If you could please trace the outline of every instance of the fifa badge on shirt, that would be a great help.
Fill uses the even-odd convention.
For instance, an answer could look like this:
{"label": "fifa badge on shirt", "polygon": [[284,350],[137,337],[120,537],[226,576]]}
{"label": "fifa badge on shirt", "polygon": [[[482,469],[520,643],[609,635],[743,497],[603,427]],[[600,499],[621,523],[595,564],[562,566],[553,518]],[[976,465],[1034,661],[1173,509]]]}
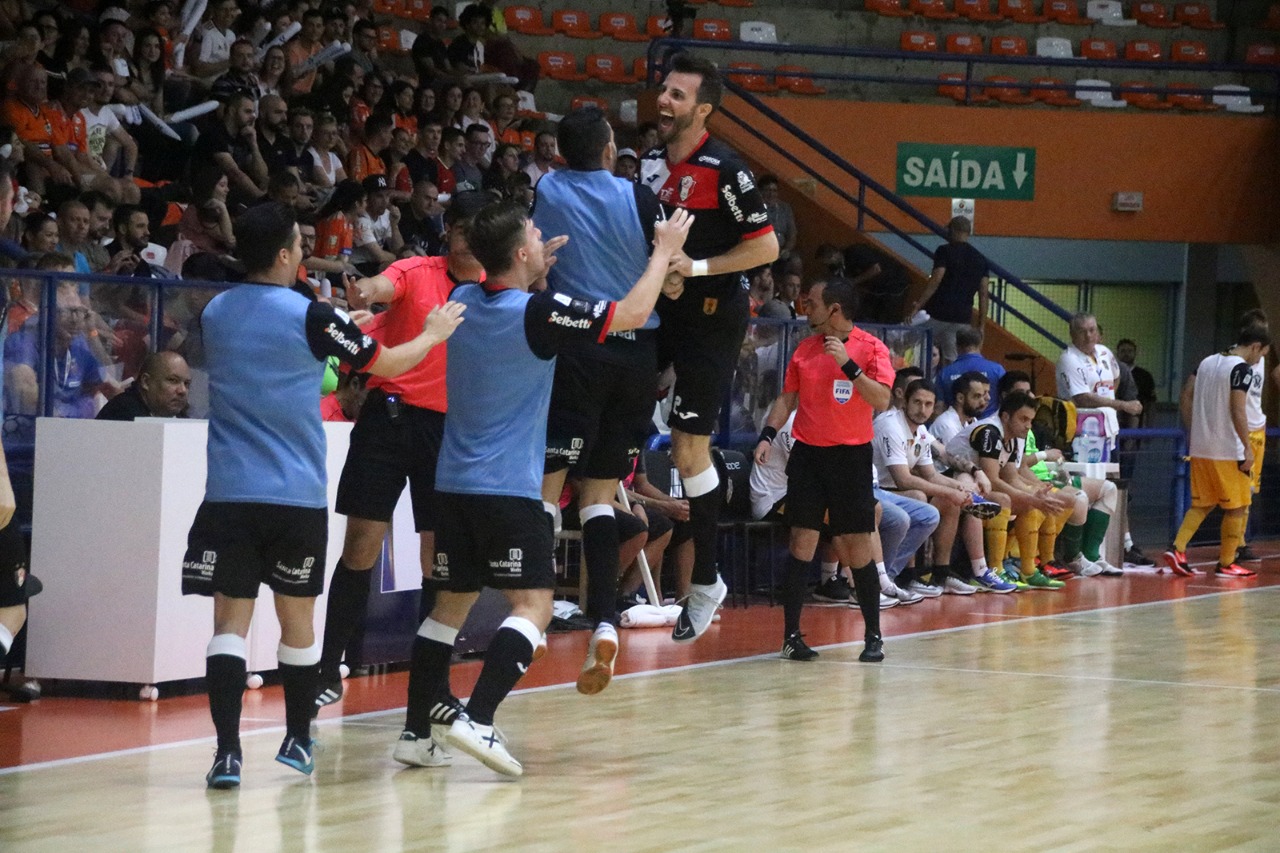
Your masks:
{"label": "fifa badge on shirt", "polygon": [[846,403],[852,398],[853,390],[853,381],[845,379],[838,379],[833,381],[833,395],[836,402],[842,405]]}
{"label": "fifa badge on shirt", "polygon": [[718,306],[718,298],[704,298],[703,310],[705,315],[713,315],[716,313]]}

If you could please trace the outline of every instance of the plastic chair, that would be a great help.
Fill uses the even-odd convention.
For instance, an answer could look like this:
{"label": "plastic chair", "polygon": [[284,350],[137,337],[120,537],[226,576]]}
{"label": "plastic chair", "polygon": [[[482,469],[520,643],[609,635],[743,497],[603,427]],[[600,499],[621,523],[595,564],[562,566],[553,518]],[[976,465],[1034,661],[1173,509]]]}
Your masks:
{"label": "plastic chair", "polygon": [[646,56],[640,56],[633,61],[632,75],[635,80],[642,83],[646,81],[648,76],[648,61]]}
{"label": "plastic chair", "polygon": [[1126,60],[1135,61],[1158,61],[1163,59],[1163,49],[1159,42],[1147,40],[1132,40],[1126,43],[1124,55]]}
{"label": "plastic chair", "polygon": [[1020,36],[998,36],[992,38],[990,44],[990,51],[993,55],[1010,56],[1028,56],[1028,45],[1026,39]]}
{"label": "plastic chair", "polygon": [[1120,97],[1132,106],[1145,110],[1162,111],[1173,109],[1174,105],[1170,103],[1157,93],[1149,91],[1142,91],[1143,87],[1149,88],[1153,86],[1150,82],[1130,81],[1120,84]]}
{"label": "plastic chair", "polygon": [[1128,106],[1128,102],[1113,97],[1111,85],[1108,81],[1097,79],[1082,79],[1076,81],[1075,97],[1091,106],[1103,108],[1123,108]]}
{"label": "plastic chair", "polygon": [[1045,14],[1053,22],[1066,25],[1091,26],[1093,22],[1081,15],[1076,0],[1046,0],[1044,7]]}
{"label": "plastic chair", "polygon": [[538,109],[533,92],[521,90],[517,92],[517,112],[520,117],[525,118],[542,118],[546,115]]}
{"label": "plastic chair", "polygon": [[693,39],[713,41],[732,41],[733,37],[731,25],[728,20],[717,18],[695,19],[693,30]]}
{"label": "plastic chair", "polygon": [[626,67],[622,58],[612,54],[593,54],[586,57],[585,64],[585,72],[589,78],[608,83],[631,83],[636,82]]}
{"label": "plastic chair", "polygon": [[402,48],[398,29],[392,25],[380,25],[377,29],[379,50],[385,53],[399,54],[404,52]]}
{"label": "plastic chair", "polygon": [[648,19],[646,29],[646,33],[653,38],[658,38],[670,35],[671,29],[671,22],[670,18],[664,15],[651,15]]}
{"label": "plastic chair", "polygon": [[555,31],[544,24],[541,8],[526,6],[513,6],[504,9],[504,18],[508,29],[524,35],[535,36],[546,36],[553,35]]}
{"label": "plastic chair", "polygon": [[1275,3],[1269,7],[1267,16],[1263,21],[1259,23],[1259,27],[1263,29],[1274,30],[1280,30],[1280,3]]}
{"label": "plastic chair", "polygon": [[403,7],[403,15],[414,21],[424,22],[429,20],[430,14],[433,7],[430,0],[405,0]]}
{"label": "plastic chair", "polygon": [[1117,46],[1115,42],[1105,39],[1086,39],[1081,41],[1080,53],[1081,57],[1094,60],[1115,60],[1118,56]]}
{"label": "plastic chair", "polygon": [[827,94],[827,89],[816,84],[811,77],[811,70],[805,66],[797,65],[780,65],[774,70],[779,73],[776,78],[777,86],[781,89],[800,95],[818,96]]}
{"label": "plastic chair", "polygon": [[1036,13],[1032,0],[1000,0],[999,11],[1002,16],[1017,23],[1034,24],[1049,22],[1049,17]]}
{"label": "plastic chair", "polygon": [[980,87],[971,85],[967,99],[964,83],[966,77],[960,73],[948,73],[939,75],[939,85],[936,93],[942,97],[947,97],[959,103],[984,103],[989,100]]}
{"label": "plastic chair", "polygon": [[585,39],[597,39],[602,37],[602,33],[592,30],[590,15],[581,10],[563,9],[553,12],[552,26],[556,33],[562,34],[572,38]]}
{"label": "plastic chair", "polygon": [[989,0],[955,0],[955,11],[963,18],[977,22],[996,22],[1003,21],[1004,17],[997,11],[991,11]]}
{"label": "plastic chair", "polygon": [[[1183,91],[1171,91],[1168,96],[1169,102],[1180,109],[1193,112],[1205,112],[1222,110],[1221,106],[1205,100],[1205,94]],[[1169,83],[1170,90],[1190,90],[1204,88],[1190,83],[1180,82]]]}
{"label": "plastic chair", "polygon": [[903,6],[903,0],[867,0],[865,7],[867,11],[873,12],[882,17],[904,18],[912,16],[912,12]]}
{"label": "plastic chair", "polygon": [[1052,106],[1065,107],[1080,107],[1083,102],[1079,99],[1072,96],[1068,87],[1062,80],[1055,78],[1040,77],[1032,79],[1031,83],[1040,86],[1054,86],[1061,87],[1056,89],[1044,88],[1034,88],[1029,90],[1029,94],[1038,101]]}
{"label": "plastic chair", "polygon": [[1248,46],[1245,59],[1246,64],[1271,65],[1280,64],[1280,50],[1275,45],[1267,44],[1254,44]]}
{"label": "plastic chair", "polygon": [[774,44],[778,42],[776,27],[773,23],[765,21],[745,21],[740,24],[739,31],[739,40],[744,42],[770,44]]}
{"label": "plastic chair", "polygon": [[577,60],[571,53],[560,51],[544,51],[537,56],[543,74],[552,79],[568,82],[580,82],[588,79],[587,74],[577,71]]}
{"label": "plastic chair", "polygon": [[1170,60],[1175,62],[1196,63],[1205,63],[1209,62],[1207,47],[1203,42],[1181,40],[1172,42],[1170,50]]}
{"label": "plastic chair", "polygon": [[1125,19],[1122,4],[1117,0],[1089,0],[1087,7],[1087,17],[1107,26],[1136,26],[1138,21],[1131,19]]}
{"label": "plastic chair", "polygon": [[1006,84],[1002,85],[987,86],[983,92],[991,99],[1000,103],[1014,105],[1026,105],[1035,103],[1036,99],[1027,93],[1025,89],[1018,88],[1007,84],[1016,84],[1020,82],[1013,77],[1007,76],[987,76],[984,82],[991,84]]}
{"label": "plastic chair", "polygon": [[403,17],[405,11],[403,3],[399,0],[375,0],[373,7],[373,11],[377,14]]}
{"label": "plastic chair", "polygon": [[748,91],[758,93],[772,93],[778,90],[770,75],[763,74],[763,69],[757,64],[746,62],[730,62],[729,67],[728,79]]}
{"label": "plastic chair", "polygon": [[571,102],[571,110],[576,110],[588,106],[594,106],[607,113],[609,110],[609,103],[606,99],[591,96],[579,95],[573,98]]}
{"label": "plastic chair", "polygon": [[1140,2],[1133,5],[1134,18],[1141,24],[1145,26],[1154,28],[1175,29],[1182,25],[1171,20],[1163,3],[1157,2]]}
{"label": "plastic chair", "polygon": [[1070,40],[1060,37],[1038,37],[1036,41],[1036,56],[1053,58],[1066,59],[1076,58],[1073,53],[1072,44]]}
{"label": "plastic chair", "polygon": [[753,0],[715,0],[720,6],[730,8],[752,8],[754,4]]}
{"label": "plastic chair", "polygon": [[1208,5],[1201,3],[1180,3],[1175,6],[1174,13],[1174,20],[1180,23],[1197,29],[1208,30],[1224,29],[1227,25],[1225,23],[1214,20],[1212,10]]}
{"label": "plastic chair", "polygon": [[901,32],[900,39],[900,50],[907,52],[936,52],[938,48],[937,36],[933,33],[922,31],[908,31]]}
{"label": "plastic chair", "polygon": [[1258,114],[1264,111],[1264,106],[1252,102],[1250,90],[1247,86],[1230,84],[1221,84],[1213,87],[1214,93],[1212,102],[1230,112],[1249,114]]}
{"label": "plastic chair", "polygon": [[953,34],[946,36],[945,47],[945,52],[957,54],[981,54],[985,51],[981,36],[973,34]]}
{"label": "plastic chair", "polygon": [[617,41],[628,42],[643,42],[651,39],[648,34],[640,32],[634,15],[626,12],[611,12],[601,14],[599,24],[601,33]]}
{"label": "plastic chair", "polygon": [[948,9],[944,0],[910,0],[909,7],[914,14],[933,20],[953,20],[959,17],[957,13]]}

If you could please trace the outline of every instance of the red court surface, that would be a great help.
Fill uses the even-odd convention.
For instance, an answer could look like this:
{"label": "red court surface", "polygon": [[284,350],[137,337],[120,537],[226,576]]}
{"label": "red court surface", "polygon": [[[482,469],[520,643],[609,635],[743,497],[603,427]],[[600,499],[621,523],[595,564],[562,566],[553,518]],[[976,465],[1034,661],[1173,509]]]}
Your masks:
{"label": "red court surface", "polygon": [[[206,696],[195,694],[149,702],[49,695],[29,705],[0,705],[0,768],[15,768],[212,737]],[[1184,579],[1151,570],[1132,570],[1122,578],[1075,579],[1062,591],[1030,591],[1005,595],[948,596],[886,611],[881,615],[888,657],[894,657],[894,638],[987,623],[1131,606],[1280,584],[1280,547],[1254,547],[1268,558],[1248,565],[1260,572],[1256,580],[1224,580],[1202,574]],[[666,629],[623,630],[617,674],[650,672],[682,666],[776,653],[781,645],[782,607],[759,603],[746,608],[725,608],[721,621],[693,645],[675,645]],[[348,679],[344,701],[321,712],[321,719],[396,710],[405,704],[407,673],[396,672]],[[532,666],[518,687],[522,690],[574,683],[586,651],[588,631],[550,635],[548,655]],[[807,641],[814,647],[862,640],[862,622],[856,610],[841,606],[806,606],[803,625]],[[245,694],[242,730],[282,727],[284,715],[281,687],[270,686]],[[467,661],[454,667],[453,690],[459,696],[468,696],[481,664]],[[1203,572],[1217,552],[1198,548],[1191,559]]]}

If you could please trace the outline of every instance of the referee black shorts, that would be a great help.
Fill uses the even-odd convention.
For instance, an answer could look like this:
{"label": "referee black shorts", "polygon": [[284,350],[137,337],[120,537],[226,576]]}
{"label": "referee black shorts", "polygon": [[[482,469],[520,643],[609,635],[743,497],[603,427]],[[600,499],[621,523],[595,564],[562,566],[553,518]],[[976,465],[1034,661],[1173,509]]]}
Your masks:
{"label": "referee black shorts", "polygon": [[438,510],[434,487],[437,461],[443,436],[445,414],[401,403],[390,403],[383,392],[375,390],[368,395],[350,435],[350,445],[338,486],[335,511],[342,515],[389,523],[408,479],[416,531],[435,530]]}
{"label": "referee black shorts", "polygon": [[787,520],[791,527],[813,530],[827,530],[832,536],[874,532],[876,501],[873,494],[872,477],[872,444],[818,447],[795,441],[787,466],[788,488],[785,500]]}
{"label": "referee black shorts", "polygon": [[436,552],[431,578],[445,589],[455,592],[477,592],[486,586],[498,589],[555,589],[554,536],[551,517],[538,500],[521,497],[446,493],[441,495],[440,512],[435,542]]}
{"label": "referee black shorts", "polygon": [[328,509],[248,502],[218,502],[204,501],[199,508],[189,533],[182,569],[182,593],[211,596],[216,592],[231,598],[256,599],[260,584],[266,583],[275,593],[298,597],[317,597],[323,590],[327,541]]}
{"label": "referee black shorts", "polygon": [[644,346],[643,356],[627,364],[568,351],[558,356],[548,417],[546,454],[544,470],[549,473],[569,468],[576,476],[592,479],[622,479],[627,476],[647,434],[655,406],[656,377],[653,347]]}
{"label": "referee black shorts", "polygon": [[30,590],[27,583],[30,576],[28,566],[28,549],[15,519],[11,519],[10,523],[0,530],[0,608],[20,606],[27,602]]}
{"label": "referee black shorts", "polygon": [[696,294],[689,287],[676,301],[662,297],[657,301],[661,324],[658,329],[658,372],[670,365],[675,369],[674,404],[667,423],[672,428],[689,434],[710,435],[715,431],[721,406],[728,397],[750,318],[750,305],[743,275],[736,273],[718,278],[728,280],[708,289],[698,285]]}

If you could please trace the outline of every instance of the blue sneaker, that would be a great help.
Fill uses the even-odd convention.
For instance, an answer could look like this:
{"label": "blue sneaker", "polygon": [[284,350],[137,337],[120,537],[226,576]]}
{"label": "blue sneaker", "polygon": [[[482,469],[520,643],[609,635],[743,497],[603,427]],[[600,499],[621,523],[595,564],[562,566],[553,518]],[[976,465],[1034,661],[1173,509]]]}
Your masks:
{"label": "blue sneaker", "polygon": [[287,736],[284,740],[277,755],[275,760],[307,775],[311,774],[314,768],[314,763],[312,755],[312,742],[309,738],[305,742],[298,738]]}
{"label": "blue sneaker", "polygon": [[206,775],[206,781],[209,788],[216,789],[227,789],[239,787],[241,780],[242,757],[240,752],[228,750],[217,750],[212,768]]}
{"label": "blue sneaker", "polygon": [[977,586],[989,592],[997,593],[1001,594],[1014,592],[1017,588],[1014,584],[1008,583],[1000,579],[992,570],[988,569],[983,575],[974,577],[974,581]]}
{"label": "blue sneaker", "polygon": [[972,496],[972,502],[962,507],[962,513],[973,516],[985,521],[993,518],[1001,512],[1001,507],[999,503],[988,500],[975,493]]}

